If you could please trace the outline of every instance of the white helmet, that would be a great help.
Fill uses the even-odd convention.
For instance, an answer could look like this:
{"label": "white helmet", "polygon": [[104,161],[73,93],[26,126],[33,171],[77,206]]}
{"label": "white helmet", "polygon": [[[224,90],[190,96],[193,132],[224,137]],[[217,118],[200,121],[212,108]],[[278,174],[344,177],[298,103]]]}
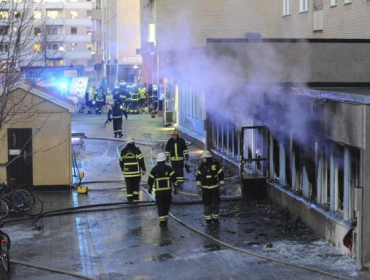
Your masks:
{"label": "white helmet", "polygon": [[209,150],[206,150],[202,153],[201,158],[211,158],[212,156],[212,155]]}
{"label": "white helmet", "polygon": [[157,156],[157,162],[161,162],[166,161],[166,157],[167,158],[165,154],[166,153],[159,153]]}
{"label": "white helmet", "polygon": [[135,142],[133,137],[132,136],[128,136],[126,140],[127,143],[134,143]]}

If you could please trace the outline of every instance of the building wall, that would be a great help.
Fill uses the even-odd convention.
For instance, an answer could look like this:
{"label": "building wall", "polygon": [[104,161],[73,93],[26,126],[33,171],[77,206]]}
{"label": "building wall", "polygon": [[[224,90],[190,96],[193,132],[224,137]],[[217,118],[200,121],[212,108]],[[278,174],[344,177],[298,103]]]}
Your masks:
{"label": "building wall", "polygon": [[[120,80],[122,76],[124,80],[133,72],[138,72],[141,67],[142,61],[141,57],[136,54],[136,50],[140,48],[140,1],[130,0],[121,1],[117,0],[98,0],[96,3],[95,11],[99,10],[100,16],[96,17],[93,26],[93,33],[97,35],[93,38],[96,49],[94,56],[94,64],[101,68],[98,79],[103,79],[106,72],[108,80],[109,87],[115,87],[116,80]],[[114,72],[117,68],[116,64],[120,65],[119,69],[124,69],[118,73]]]}
{"label": "building wall", "polygon": [[251,32],[256,32],[261,33],[262,37],[276,37],[280,32],[280,27],[277,23],[280,19],[280,1],[272,0],[259,1],[257,0],[234,0],[230,1],[224,0],[217,1],[207,0],[202,1],[192,0],[186,1],[174,0],[164,0],[160,1],[155,1],[156,8],[157,49],[162,50],[179,49],[204,46],[207,38],[245,38],[246,33]]}
{"label": "building wall", "polygon": [[[58,46],[63,48],[63,53],[60,53],[63,58],[63,65],[83,65],[85,68],[85,74],[88,76],[94,76],[94,71],[91,52],[95,51],[91,48],[90,50],[92,22],[90,15],[92,10],[93,1],[82,0],[78,0],[78,2],[72,2],[70,0],[46,1],[36,7],[42,11],[42,17],[40,20],[36,20],[36,23],[45,24],[47,29],[50,28],[58,28],[58,35],[47,35],[47,41],[58,43]],[[57,17],[52,19],[48,18],[47,13],[49,11],[57,11],[58,13]],[[71,27],[77,28],[77,34],[71,34]],[[72,18],[72,13],[77,11],[78,15],[77,18]],[[44,65],[44,61],[39,61],[36,65]],[[73,47],[72,43],[77,44],[77,46]]]}
{"label": "building wall", "polygon": [[[71,143],[71,115],[68,110],[42,99],[23,90],[19,89],[11,94],[12,98],[24,98],[22,108],[16,107],[16,111],[21,111],[28,107],[27,114],[22,114],[16,115],[12,121],[12,125],[3,127],[0,133],[0,162],[4,163],[8,161],[8,148],[6,132],[9,127],[14,128],[32,128],[33,137],[32,141],[33,157],[33,182],[34,186],[70,186],[72,178]],[[2,170],[0,180],[6,182],[6,175],[5,170]],[[36,134],[37,129],[41,130]]]}
{"label": "building wall", "polygon": [[281,17],[278,23],[281,27],[281,37],[290,38],[325,38],[370,39],[370,2],[366,0],[358,0],[345,4],[343,0],[337,0],[337,6],[330,6],[330,0],[321,1],[323,5],[323,31],[313,32],[314,1],[310,0],[309,12],[299,13],[299,1],[292,0],[292,13],[288,16],[282,16],[282,1],[278,1],[281,7],[279,12]]}

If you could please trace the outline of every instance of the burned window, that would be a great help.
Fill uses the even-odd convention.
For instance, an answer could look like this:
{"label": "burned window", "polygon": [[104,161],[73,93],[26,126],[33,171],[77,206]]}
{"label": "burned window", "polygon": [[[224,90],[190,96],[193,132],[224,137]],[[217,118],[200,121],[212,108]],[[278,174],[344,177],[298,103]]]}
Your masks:
{"label": "burned window", "polygon": [[274,170],[276,177],[279,177],[280,171],[280,165],[279,148],[279,143],[277,139],[273,138],[273,160]]}
{"label": "burned window", "polygon": [[336,145],[336,150],[334,155],[335,157],[334,159],[338,174],[337,175],[337,183],[338,199],[337,204],[338,202],[337,209],[339,211],[343,211],[344,191],[344,146],[340,145]]}

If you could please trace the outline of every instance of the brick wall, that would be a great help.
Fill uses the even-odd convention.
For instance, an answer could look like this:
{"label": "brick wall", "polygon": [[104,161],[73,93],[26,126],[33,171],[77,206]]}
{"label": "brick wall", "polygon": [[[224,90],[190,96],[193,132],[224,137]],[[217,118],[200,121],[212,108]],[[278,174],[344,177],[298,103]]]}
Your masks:
{"label": "brick wall", "polygon": [[344,0],[338,0],[338,5],[330,8],[330,0],[323,0],[323,32],[313,32],[313,0],[309,0],[309,12],[299,13],[299,0],[292,0],[292,13],[288,16],[282,16],[283,0],[201,0],[156,0],[157,20],[157,33],[158,49],[162,50],[204,46],[207,38],[243,38],[247,32],[256,32],[261,33],[263,38],[357,38],[370,39],[370,0],[355,0],[349,4],[344,4]]}

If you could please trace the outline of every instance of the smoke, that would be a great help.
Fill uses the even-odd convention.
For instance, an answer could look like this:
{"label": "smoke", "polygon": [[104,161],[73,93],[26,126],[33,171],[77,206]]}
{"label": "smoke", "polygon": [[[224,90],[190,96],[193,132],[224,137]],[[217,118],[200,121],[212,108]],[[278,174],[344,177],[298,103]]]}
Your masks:
{"label": "smoke", "polygon": [[[201,41],[202,30],[194,30],[192,22],[195,16],[186,12],[181,12],[169,19],[170,25],[158,28],[158,45],[161,50],[167,50],[177,51],[175,55],[161,64],[162,69],[174,67],[181,69],[181,74],[178,80],[185,81],[190,84],[197,94],[204,95],[208,117],[222,121],[233,123],[237,127],[245,126],[253,120],[268,127],[277,138],[287,138],[291,131],[298,132],[296,140],[300,142],[309,141],[309,134],[316,127],[318,118],[312,113],[311,102],[302,102],[302,97],[297,97],[308,90],[304,83],[310,79],[310,51],[309,44],[304,42],[296,43],[265,43],[256,41],[245,43],[208,43],[205,49],[194,49]],[[174,30],[179,33],[174,36]]]}

